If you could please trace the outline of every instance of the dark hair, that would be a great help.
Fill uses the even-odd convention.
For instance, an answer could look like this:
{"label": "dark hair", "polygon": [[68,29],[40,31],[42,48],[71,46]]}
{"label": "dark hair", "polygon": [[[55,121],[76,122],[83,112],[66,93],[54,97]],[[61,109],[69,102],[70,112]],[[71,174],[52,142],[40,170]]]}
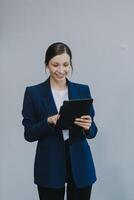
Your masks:
{"label": "dark hair", "polygon": [[45,57],[45,61],[44,62],[46,65],[47,66],[50,60],[51,59],[56,56],[59,55],[64,54],[62,53],[67,53],[70,57],[70,64],[73,71],[72,62],[72,54],[70,48],[65,44],[61,42],[57,42],[52,44],[51,44],[46,51]]}

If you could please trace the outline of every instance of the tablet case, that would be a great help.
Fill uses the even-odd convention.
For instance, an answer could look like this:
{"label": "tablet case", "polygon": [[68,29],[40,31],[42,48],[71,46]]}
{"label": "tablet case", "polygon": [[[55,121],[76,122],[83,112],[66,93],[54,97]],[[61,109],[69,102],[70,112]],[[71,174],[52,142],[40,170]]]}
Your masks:
{"label": "tablet case", "polygon": [[78,126],[75,123],[74,125],[75,118],[79,118],[83,115],[89,115],[89,111],[91,106],[93,102],[93,99],[91,98],[87,98],[85,99],[76,99],[66,100],[64,101],[62,107],[61,105],[59,113],[60,117],[56,124],[56,128],[59,129],[67,129]]}

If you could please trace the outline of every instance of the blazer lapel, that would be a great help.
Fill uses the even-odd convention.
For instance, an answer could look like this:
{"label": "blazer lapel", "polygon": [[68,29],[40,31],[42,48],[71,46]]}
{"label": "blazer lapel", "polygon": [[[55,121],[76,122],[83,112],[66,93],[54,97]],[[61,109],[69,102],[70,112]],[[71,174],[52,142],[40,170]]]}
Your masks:
{"label": "blazer lapel", "polygon": [[76,86],[74,85],[76,84],[72,82],[67,79],[66,79],[68,87],[68,95],[69,99],[76,99],[80,98],[79,92]]}
{"label": "blazer lapel", "polygon": [[44,100],[43,101],[47,110],[48,114],[48,116],[51,116],[57,114],[58,112],[55,102],[53,96],[51,89],[50,82],[50,76],[43,84],[43,96]]}

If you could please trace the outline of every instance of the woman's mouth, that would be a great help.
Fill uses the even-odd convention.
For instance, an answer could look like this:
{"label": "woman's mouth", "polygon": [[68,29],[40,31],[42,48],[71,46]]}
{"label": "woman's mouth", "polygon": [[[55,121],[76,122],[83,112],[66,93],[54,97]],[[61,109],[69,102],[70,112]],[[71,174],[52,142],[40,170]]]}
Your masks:
{"label": "woman's mouth", "polygon": [[65,76],[63,75],[56,75],[57,78],[63,78]]}

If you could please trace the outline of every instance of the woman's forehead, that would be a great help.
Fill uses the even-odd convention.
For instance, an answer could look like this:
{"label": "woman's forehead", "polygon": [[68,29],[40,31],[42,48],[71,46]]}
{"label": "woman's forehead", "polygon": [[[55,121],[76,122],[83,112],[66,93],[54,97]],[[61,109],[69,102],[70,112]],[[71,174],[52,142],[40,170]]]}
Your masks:
{"label": "woman's forehead", "polygon": [[63,54],[55,56],[51,59],[51,61],[56,62],[63,62],[61,61],[66,62],[70,61],[70,56],[66,53]]}

